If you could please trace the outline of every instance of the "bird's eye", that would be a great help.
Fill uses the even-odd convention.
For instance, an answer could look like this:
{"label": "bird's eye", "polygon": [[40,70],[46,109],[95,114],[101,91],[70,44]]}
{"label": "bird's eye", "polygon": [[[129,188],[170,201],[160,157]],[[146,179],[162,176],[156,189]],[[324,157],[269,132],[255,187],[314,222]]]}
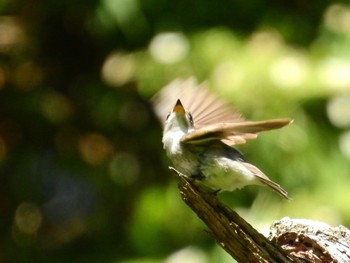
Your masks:
{"label": "bird's eye", "polygon": [[167,121],[170,115],[170,112],[169,112],[166,117],[166,121]]}

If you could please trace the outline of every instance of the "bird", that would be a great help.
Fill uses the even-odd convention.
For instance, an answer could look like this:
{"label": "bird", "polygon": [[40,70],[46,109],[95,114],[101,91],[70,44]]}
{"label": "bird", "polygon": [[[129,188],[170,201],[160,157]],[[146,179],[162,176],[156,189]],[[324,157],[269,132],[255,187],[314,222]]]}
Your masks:
{"label": "bird", "polygon": [[232,146],[244,143],[248,140],[256,139],[259,132],[281,128],[293,122],[288,118],[259,121],[247,121],[234,109],[226,102],[208,91],[204,84],[198,85],[194,77],[186,80],[175,80],[158,92],[151,100],[156,113],[163,125],[162,143],[167,155],[174,165],[175,169],[189,178],[198,181],[200,185],[216,193],[224,191],[233,191],[249,185],[264,185],[271,188],[285,198],[290,199],[286,190],[270,179],[258,168],[246,160],[242,153]]}

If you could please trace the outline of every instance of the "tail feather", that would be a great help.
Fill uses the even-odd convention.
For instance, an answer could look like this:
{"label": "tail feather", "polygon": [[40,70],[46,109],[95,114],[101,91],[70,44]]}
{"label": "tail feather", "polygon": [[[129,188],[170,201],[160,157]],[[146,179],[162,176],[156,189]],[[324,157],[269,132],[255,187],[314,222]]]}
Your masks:
{"label": "tail feather", "polygon": [[288,200],[291,200],[289,196],[288,197],[288,192],[285,190],[278,184],[274,182],[269,179],[262,178],[258,176],[258,179],[264,184],[270,187],[277,192],[282,196]]}
{"label": "tail feather", "polygon": [[269,186],[271,188],[282,196],[288,200],[290,200],[289,195],[288,197],[288,192],[285,190],[278,184],[269,179],[262,171],[250,163],[244,162],[243,165],[248,169],[255,174],[258,180],[265,185]]}

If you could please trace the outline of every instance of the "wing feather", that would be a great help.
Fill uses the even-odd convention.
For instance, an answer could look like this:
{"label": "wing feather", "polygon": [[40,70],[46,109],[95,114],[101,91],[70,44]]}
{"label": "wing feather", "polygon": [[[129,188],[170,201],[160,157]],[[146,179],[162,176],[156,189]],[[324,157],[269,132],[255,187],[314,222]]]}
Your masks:
{"label": "wing feather", "polygon": [[274,129],[280,128],[290,123],[291,119],[280,119],[264,121],[245,121],[243,117],[229,104],[222,99],[209,92],[205,84],[197,84],[194,77],[184,80],[177,79],[172,82],[160,90],[151,100],[155,113],[163,126],[166,118],[166,117],[177,100],[180,99],[186,110],[191,113],[194,121],[194,130],[190,132],[182,138],[182,143],[199,143],[205,141],[220,140],[229,145],[241,144],[246,142],[246,140],[256,139],[259,132]]}
{"label": "wing feather", "polygon": [[255,134],[267,130],[278,129],[292,122],[290,119],[273,119],[275,120],[259,121],[246,121],[234,123],[218,123],[214,124],[204,127],[196,129],[188,133],[182,137],[181,142],[191,144],[205,141],[216,140],[227,140],[231,141],[232,138],[234,144],[234,140],[243,139],[254,139],[258,136]]}
{"label": "wing feather", "polygon": [[201,84],[197,84],[195,78],[190,78],[186,80],[175,80],[160,90],[151,100],[156,114],[162,125],[163,125],[167,115],[178,99],[180,99],[185,108],[185,110],[190,112],[195,122],[195,128],[198,128],[220,122],[236,122],[243,121],[243,119],[237,111],[222,99],[209,92],[205,83]]}

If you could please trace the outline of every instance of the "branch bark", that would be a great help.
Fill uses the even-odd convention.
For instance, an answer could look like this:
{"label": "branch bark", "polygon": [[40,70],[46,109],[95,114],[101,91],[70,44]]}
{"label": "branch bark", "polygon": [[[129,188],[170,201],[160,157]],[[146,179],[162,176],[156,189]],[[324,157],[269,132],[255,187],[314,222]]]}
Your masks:
{"label": "branch bark", "polygon": [[269,239],[274,243],[280,245],[284,250],[298,258],[302,259],[306,262],[318,262],[322,263],[333,262],[350,262],[350,230],[344,227],[345,226],[332,227],[324,223],[305,219],[291,219],[287,217],[275,222],[271,227]]}
{"label": "branch bark", "polygon": [[301,262],[291,254],[287,254],[281,247],[271,242],[264,236],[257,231],[234,211],[219,201],[215,195],[207,192],[196,185],[194,181],[188,178],[173,168],[169,168],[176,173],[179,183],[179,187],[182,198],[186,203],[208,227],[219,245],[224,249],[238,262],[259,262],[269,263],[280,262],[284,263],[295,262]]}
{"label": "branch bark", "polygon": [[350,231],[343,226],[333,227],[321,222],[317,222],[305,219],[291,219],[287,217],[275,222],[270,228],[270,236],[267,238],[261,234],[242,218],[234,211],[219,201],[215,195],[204,190],[196,185],[195,181],[185,176],[173,168],[169,168],[176,173],[179,183],[179,187],[182,199],[198,216],[208,227],[219,245],[238,262],[259,262],[269,263],[280,262],[284,263],[291,262],[305,262],[320,263],[337,262],[341,263],[350,262]]}

